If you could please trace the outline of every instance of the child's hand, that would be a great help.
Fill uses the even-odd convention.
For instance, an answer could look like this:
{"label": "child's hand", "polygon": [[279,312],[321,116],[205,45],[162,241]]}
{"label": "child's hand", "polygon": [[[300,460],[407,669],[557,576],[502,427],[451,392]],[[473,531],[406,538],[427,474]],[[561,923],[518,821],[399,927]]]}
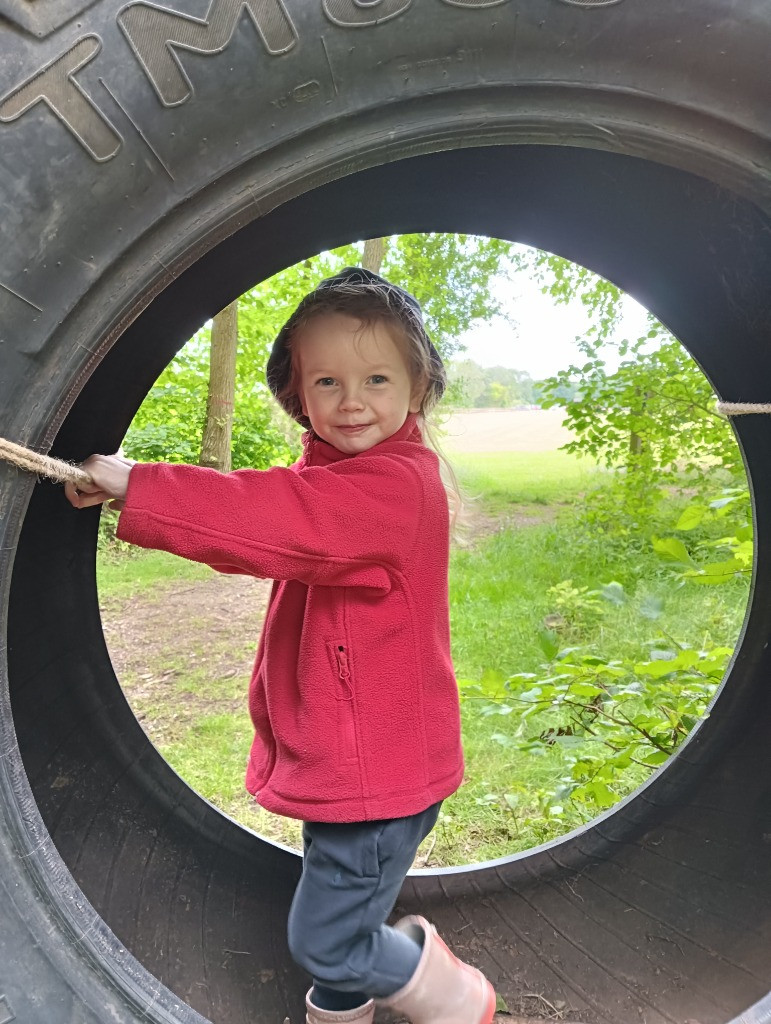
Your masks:
{"label": "child's hand", "polygon": [[65,483],[65,495],[75,508],[83,508],[102,503],[112,498],[110,508],[122,509],[127,490],[129,475],[134,462],[119,455],[92,455],[82,464],[82,468],[91,476],[93,483],[88,486]]}

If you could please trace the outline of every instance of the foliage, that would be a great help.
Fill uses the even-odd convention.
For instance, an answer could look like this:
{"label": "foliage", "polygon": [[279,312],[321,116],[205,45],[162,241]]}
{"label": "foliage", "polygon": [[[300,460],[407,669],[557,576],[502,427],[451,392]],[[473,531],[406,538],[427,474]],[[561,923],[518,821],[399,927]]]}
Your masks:
{"label": "foliage", "polygon": [[451,383],[457,385],[457,390],[453,395],[452,405],[462,408],[477,408],[492,407],[505,408],[536,404],[539,398],[539,387],[527,372],[500,366],[483,368],[471,359],[452,360],[448,367],[448,377]]}
{"label": "foliage", "polygon": [[525,706],[521,720],[532,728],[535,722],[541,731],[523,737],[522,750],[537,754],[543,744],[561,746],[567,771],[551,795],[550,816],[564,815],[563,801],[569,800],[590,816],[611,806],[669,758],[706,713],[707,705],[723,675],[731,648],[717,648],[707,651],[667,644],[652,649],[647,657],[635,662],[626,659],[610,660],[581,649],[558,650],[537,679],[525,674],[512,676],[506,684],[512,698]]}
{"label": "foliage", "polygon": [[[723,488],[720,496],[707,503],[690,503],[683,511],[674,527],[676,531],[695,534],[689,548],[683,540],[677,537],[653,537],[653,549],[681,581],[707,585],[723,584],[739,576],[751,574],[754,556],[754,545],[749,492],[746,487]],[[713,560],[716,552],[725,554],[717,561]],[[714,526],[719,526],[718,537],[714,536]]]}
{"label": "foliage", "polygon": [[[547,254],[536,254],[530,267],[559,302],[578,293],[596,321],[581,343],[585,362],[550,379],[548,403],[565,406],[576,440],[566,452],[468,457],[463,482],[484,495],[485,511],[510,525],[524,519],[528,529],[502,530],[453,554],[451,583],[453,658],[461,677],[468,777],[460,792],[445,804],[432,854],[441,863],[462,863],[546,841],[603,810],[647,779],[705,716],[738,630],[752,558],[752,529],[747,490],[729,426],[713,414],[710,387],[676,341],[652,320],[643,338],[617,341],[621,293],[612,284]],[[319,279],[360,260],[360,247],[348,246],[309,260],[258,286],[241,299],[239,405],[256,404],[241,426],[245,447],[233,465],[260,465],[294,456],[297,435],[275,416],[262,371],[275,333],[299,300]],[[413,291],[425,306],[429,329],[445,356],[453,356],[457,339],[480,308],[497,313],[488,280],[468,268],[455,280],[444,261],[482,255],[492,266],[506,249],[478,249],[479,239],[408,236],[425,242],[391,241],[382,273]],[[201,331],[159,381],[156,414],[132,427],[157,458],[177,457],[196,462],[206,383],[206,332]],[[474,402],[510,401],[516,381],[466,362],[467,373],[456,375],[455,397],[464,402],[479,385]],[[571,514],[533,526],[544,505],[572,504]],[[399,276],[398,261],[413,260],[413,275]],[[264,450],[248,449],[250,426]],[[212,738],[212,761],[221,757],[221,740]],[[204,744],[203,733],[189,737],[192,746]],[[727,479],[717,496],[717,470]],[[607,369],[605,357],[618,361],[616,370]],[[425,271],[414,268],[422,252]],[[591,455],[577,466],[574,455]]]}
{"label": "foliage", "polygon": [[574,627],[583,626],[595,620],[601,613],[603,609],[602,600],[602,591],[595,589],[591,589],[587,586],[575,586],[572,579],[566,579],[548,588],[547,595],[552,601],[556,611],[550,618],[552,625]]}
{"label": "foliage", "polygon": [[[550,253],[518,254],[519,266],[527,265],[555,301],[566,302],[577,294],[593,317],[593,325],[584,337],[575,340],[586,361],[569,366],[542,383],[544,407],[559,405],[566,409],[566,425],[575,435],[565,449],[622,471],[610,507],[593,507],[595,521],[640,520],[655,512],[664,487],[700,488],[705,479],[705,466],[719,467],[737,479],[743,470],[731,426],[715,410],[713,393],[709,382],[678,341],[649,313],[647,333],[635,339],[619,338],[621,315],[621,293],[615,285]],[[618,364],[611,370],[607,362]]]}
{"label": "foliage", "polygon": [[[420,300],[427,329],[443,358],[448,359],[459,350],[459,339],[474,322],[507,316],[493,290],[493,280],[507,280],[509,259],[515,248],[511,243],[499,239],[462,234],[431,233],[395,236],[389,240],[381,272],[389,280],[413,293]],[[359,263],[357,250],[354,265]]]}
{"label": "foliage", "polygon": [[[292,462],[299,452],[299,432],[277,407],[266,385],[265,368],[273,338],[302,298],[322,280],[349,265],[360,265],[362,245],[346,245],[316,256],[283,271],[244,294],[239,300],[239,340],[232,459],[233,469],[249,466],[260,468]],[[490,286],[512,246],[499,240],[464,235],[424,234],[396,236],[388,242],[383,268],[384,276],[413,292],[422,303],[427,327],[442,355],[448,357],[458,349],[458,339],[473,321],[502,314]],[[208,350],[211,330],[205,325],[161,374],[134,419],[123,445],[126,455],[141,460],[197,463],[199,457],[208,382]]]}
{"label": "foliage", "polygon": [[[643,781],[652,770],[663,764],[704,716],[711,697],[724,672],[732,648],[723,646],[699,649],[662,635],[649,643],[647,651],[635,657],[608,658],[585,646],[562,647],[557,630],[543,629],[538,639],[546,661],[534,672],[518,672],[506,678],[499,673],[485,672],[478,681],[461,681],[463,701],[473,701],[478,716],[511,718],[512,728],[492,731],[491,741],[542,758],[548,750],[559,748],[562,770],[555,785],[538,790],[543,813],[549,818],[586,820],[609,807]],[[551,589],[560,597],[569,596],[569,604],[597,616],[601,611],[598,602],[602,598],[614,605],[628,600],[623,588],[615,581],[593,591],[573,587],[570,580]],[[662,610],[649,601],[638,610],[645,619],[658,618]]]}
{"label": "foliage", "polygon": [[[462,695],[481,717],[503,716],[511,727],[491,732],[492,741],[539,758],[558,748],[562,767],[556,786],[540,787],[537,795],[545,817],[558,821],[586,820],[607,809],[645,780],[650,772],[665,762],[703,718],[733,650],[729,645],[711,643],[706,632],[703,644],[681,643],[664,631],[635,654],[612,657],[581,641],[588,633],[599,640],[606,631],[598,626],[608,608],[629,605],[629,595],[616,579],[599,587],[577,584],[566,578],[546,590],[554,612],[546,616],[537,640],[546,659],[535,671],[521,671],[507,677],[496,671],[485,670],[478,680],[461,682]],[[689,583],[714,586],[749,575],[754,552],[748,488],[732,486],[710,501],[691,501],[678,515],[672,530],[687,536],[689,544],[678,536],[652,537],[651,545],[677,587]],[[637,616],[651,623],[663,617],[663,602],[650,594],[637,604]],[[715,551],[729,555],[715,562]],[[565,646],[565,639],[580,641],[574,646]]]}
{"label": "foliage", "polygon": [[[566,405],[566,423],[577,436],[567,450],[589,455],[608,466],[623,466],[630,472],[655,474],[661,482],[672,479],[681,472],[684,465],[699,470],[706,459],[733,470],[737,464],[737,448],[729,424],[712,408],[713,394],[709,383],[678,342],[650,318],[652,325],[647,335],[632,342],[624,341],[615,346],[623,359],[615,372],[607,372],[603,350],[613,343],[595,336],[582,339],[577,343],[588,359],[581,367],[571,366],[543,383],[547,399],[545,405],[564,404],[553,391],[578,378],[580,391],[574,400]],[[651,342],[659,343],[652,352],[647,349]]]}
{"label": "foliage", "polygon": [[117,528],[119,513],[115,510],[110,509],[108,503],[101,507],[99,522],[97,545],[100,555],[112,559],[118,559],[128,555],[136,550],[129,544],[117,539]]}

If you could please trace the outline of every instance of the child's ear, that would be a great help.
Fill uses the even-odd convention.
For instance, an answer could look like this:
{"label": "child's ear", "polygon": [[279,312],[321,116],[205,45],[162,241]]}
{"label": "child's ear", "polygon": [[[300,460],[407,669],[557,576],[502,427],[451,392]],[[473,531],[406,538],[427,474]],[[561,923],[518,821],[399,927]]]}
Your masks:
{"label": "child's ear", "polygon": [[299,387],[297,391],[297,397],[300,403],[302,412],[304,416],[308,416],[307,406],[305,400],[303,388]]}
{"label": "child's ear", "polygon": [[425,383],[421,382],[413,387],[411,394],[409,409],[409,412],[415,414],[419,413],[426,393],[426,388]]}

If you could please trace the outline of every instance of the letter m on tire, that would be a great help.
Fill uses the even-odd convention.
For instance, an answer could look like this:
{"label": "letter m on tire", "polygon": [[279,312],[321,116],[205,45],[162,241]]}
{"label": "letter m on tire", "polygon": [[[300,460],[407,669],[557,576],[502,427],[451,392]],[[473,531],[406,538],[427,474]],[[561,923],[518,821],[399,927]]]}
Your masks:
{"label": "letter m on tire", "polygon": [[242,13],[246,10],[268,53],[274,55],[285,53],[293,47],[297,40],[296,32],[281,0],[213,0],[204,20],[193,18],[170,9],[143,2],[129,4],[119,14],[118,23],[162,103],[169,107],[184,103],[194,90],[176,52],[178,48],[200,54],[215,54],[223,51],[230,42]]}

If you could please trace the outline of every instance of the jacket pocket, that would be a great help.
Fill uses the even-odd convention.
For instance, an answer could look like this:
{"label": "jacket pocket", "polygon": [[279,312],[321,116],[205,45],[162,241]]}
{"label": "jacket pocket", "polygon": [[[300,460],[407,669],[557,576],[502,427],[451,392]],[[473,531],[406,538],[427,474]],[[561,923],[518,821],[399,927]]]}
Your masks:
{"label": "jacket pocket", "polygon": [[348,650],[345,645],[329,643],[329,646],[336,672],[337,680],[336,692],[338,713],[338,740],[341,756],[344,762],[348,763],[358,761],[358,754],[355,722],[354,693],[349,654]]}

